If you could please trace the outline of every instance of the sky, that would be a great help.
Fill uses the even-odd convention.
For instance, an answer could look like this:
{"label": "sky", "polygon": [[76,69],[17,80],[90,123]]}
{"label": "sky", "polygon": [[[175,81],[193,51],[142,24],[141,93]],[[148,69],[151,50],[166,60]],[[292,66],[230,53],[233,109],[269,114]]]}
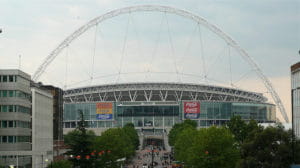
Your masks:
{"label": "sky", "polygon": [[[222,31],[231,36],[242,48],[246,50],[253,59],[259,66],[264,74],[269,78],[281,98],[289,116],[291,112],[290,103],[290,66],[299,61],[300,39],[300,0],[254,0],[248,1],[226,0],[28,0],[24,1],[16,0],[0,0],[0,27],[3,31],[0,35],[0,68],[19,68],[32,75],[51,51],[70,34],[90,20],[107,12],[123,7],[149,4],[170,6],[186,10],[202,17],[219,27]],[[151,68],[157,70],[164,66],[168,67],[168,61],[163,59],[158,55],[159,59],[150,66],[151,59],[138,58],[130,55],[154,52],[148,48],[156,45],[157,33],[161,28],[163,33],[158,38],[160,42],[157,50],[162,55],[168,55],[171,60],[170,41],[168,26],[172,28],[171,36],[175,50],[175,66],[182,70],[196,71],[192,67],[193,62],[183,61],[189,59],[181,58],[178,53],[185,53],[186,47],[182,47],[191,39],[193,45],[195,39],[188,37],[198,34],[193,23],[180,18],[168,15],[169,21],[162,15],[154,14],[150,16],[140,13],[110,19],[100,25],[103,40],[97,39],[97,54],[102,53],[102,48],[106,49],[106,55],[112,56],[102,60],[114,59],[119,63],[124,54],[127,60],[117,66],[110,62],[104,65],[105,69],[113,66],[118,73],[121,64],[123,69],[131,69],[130,63],[139,65],[140,69],[146,70]],[[83,34],[78,43],[74,42],[73,48],[70,50],[69,67],[74,66],[78,67],[86,64],[86,73],[91,74],[90,66],[93,62],[89,59],[83,57],[87,52],[93,52],[93,30]],[[217,38],[211,35],[211,32],[203,30],[201,36],[205,38],[204,45],[212,51],[206,51],[206,55],[218,55],[213,51],[219,51],[223,46]],[[62,56],[54,61],[45,76],[50,76],[51,70],[59,73],[65,70],[62,59],[66,62],[67,56]],[[261,87],[256,84],[261,82],[258,78],[250,78],[240,81],[251,91],[250,87]],[[238,70],[232,69],[236,72],[245,67],[247,63],[240,64],[239,58],[232,57],[232,62]],[[214,63],[210,60],[218,60],[218,56],[207,60],[206,70]],[[191,61],[197,51],[190,49]],[[70,77],[79,78],[75,73],[68,72]],[[123,37],[128,25],[128,39]],[[52,79],[58,80],[60,75],[55,75]],[[148,58],[152,58],[150,54],[144,54]],[[128,44],[122,45],[125,38]],[[203,63],[199,63],[201,67],[205,67]],[[137,26],[139,33],[134,30]],[[59,69],[53,65],[61,66]],[[110,70],[101,75],[108,74]],[[78,58],[74,56],[76,51]],[[185,68],[182,62],[186,62]],[[73,63],[72,59],[78,61]],[[219,48],[215,47],[218,43]],[[200,62],[202,58],[198,57]]]}

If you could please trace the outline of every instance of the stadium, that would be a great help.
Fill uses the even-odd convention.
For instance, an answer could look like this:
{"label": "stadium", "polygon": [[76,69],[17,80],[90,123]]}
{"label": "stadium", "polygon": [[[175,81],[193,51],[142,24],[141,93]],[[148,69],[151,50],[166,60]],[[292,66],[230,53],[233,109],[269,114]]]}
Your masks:
{"label": "stadium", "polygon": [[159,130],[164,130],[169,131],[174,124],[182,122],[187,119],[195,120],[198,124],[198,127],[207,127],[213,125],[224,125],[232,116],[239,115],[245,120],[254,119],[260,123],[272,123],[276,121],[276,109],[274,104],[267,103],[267,98],[259,93],[217,86],[181,83],[127,83],[125,84],[116,84],[92,86],[66,90],[64,93],[64,132],[75,129],[80,118],[78,113],[82,111],[85,119],[88,123],[88,128],[93,130],[98,134],[109,128],[117,127],[121,127],[128,123],[133,123],[137,129],[145,129],[149,128]]}
{"label": "stadium", "polygon": [[[197,121],[198,127],[204,127],[224,125],[233,116],[240,115],[245,121],[253,119],[260,123],[273,123],[277,121],[276,110],[277,108],[284,120],[288,122],[287,114],[279,96],[276,92],[270,80],[263,73],[252,57],[234,40],[217,26],[209,22],[204,18],[188,11],[172,7],[156,5],[141,5],[117,9],[106,13],[91,20],[65,38],[46,58],[33,75],[33,81],[41,80],[64,89],[64,111],[63,122],[64,134],[76,128],[80,119],[79,115],[82,111],[88,128],[94,131],[98,135],[109,128],[121,127],[128,123],[133,123],[137,130],[148,130],[168,132],[174,125],[188,119]],[[156,23],[154,27],[138,27],[149,22]],[[138,39],[138,32],[146,36],[144,40]],[[107,29],[108,40],[102,36]],[[149,18],[148,12],[158,13]],[[124,33],[117,31],[124,25]],[[107,22],[112,18],[117,19],[113,22]],[[178,25],[178,15],[182,24]],[[157,22],[157,18],[161,18],[161,22]],[[158,33],[152,29],[157,28]],[[101,30],[97,27],[101,24]],[[273,100],[268,101],[267,97]],[[131,26],[133,30],[129,31]]]}

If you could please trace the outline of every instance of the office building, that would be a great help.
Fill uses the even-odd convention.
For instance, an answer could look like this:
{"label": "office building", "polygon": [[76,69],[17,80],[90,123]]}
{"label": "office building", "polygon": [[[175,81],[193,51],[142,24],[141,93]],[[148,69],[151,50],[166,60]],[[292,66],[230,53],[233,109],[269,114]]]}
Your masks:
{"label": "office building", "polygon": [[299,137],[300,137],[300,62],[297,63],[291,66],[291,85],[292,103],[292,124],[293,130],[296,136]]}
{"label": "office building", "polygon": [[31,140],[32,138],[31,119],[31,98],[30,79],[30,75],[27,74],[19,70],[0,70],[0,123],[1,121],[0,130],[0,165],[13,165],[21,167],[26,167],[31,168],[32,150]]}
{"label": "office building", "polygon": [[37,88],[33,85],[31,85],[31,76],[19,70],[11,69],[0,70],[0,166],[12,166],[20,168],[43,168],[47,166],[46,160],[53,160],[53,95],[47,91]]}

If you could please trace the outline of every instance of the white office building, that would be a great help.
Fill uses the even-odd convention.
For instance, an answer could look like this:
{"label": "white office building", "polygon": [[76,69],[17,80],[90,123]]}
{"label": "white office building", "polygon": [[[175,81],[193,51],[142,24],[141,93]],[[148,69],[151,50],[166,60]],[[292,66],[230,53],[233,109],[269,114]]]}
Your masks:
{"label": "white office building", "polygon": [[17,69],[9,69],[1,70],[0,68],[0,166],[8,166],[18,168],[45,168],[49,162],[53,160],[53,100],[52,96],[49,92],[39,89],[32,85],[31,76]]}

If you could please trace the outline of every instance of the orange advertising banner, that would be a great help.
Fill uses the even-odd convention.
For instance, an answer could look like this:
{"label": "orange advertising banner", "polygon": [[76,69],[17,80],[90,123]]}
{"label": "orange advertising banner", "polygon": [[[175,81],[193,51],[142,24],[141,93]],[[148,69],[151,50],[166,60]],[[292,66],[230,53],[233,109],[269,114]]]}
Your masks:
{"label": "orange advertising banner", "polygon": [[99,102],[101,103],[96,103],[96,114],[112,114],[113,112],[112,106],[113,108],[112,102]]}
{"label": "orange advertising banner", "polygon": [[112,109],[112,102],[100,102],[96,104],[96,108],[99,109]]}

